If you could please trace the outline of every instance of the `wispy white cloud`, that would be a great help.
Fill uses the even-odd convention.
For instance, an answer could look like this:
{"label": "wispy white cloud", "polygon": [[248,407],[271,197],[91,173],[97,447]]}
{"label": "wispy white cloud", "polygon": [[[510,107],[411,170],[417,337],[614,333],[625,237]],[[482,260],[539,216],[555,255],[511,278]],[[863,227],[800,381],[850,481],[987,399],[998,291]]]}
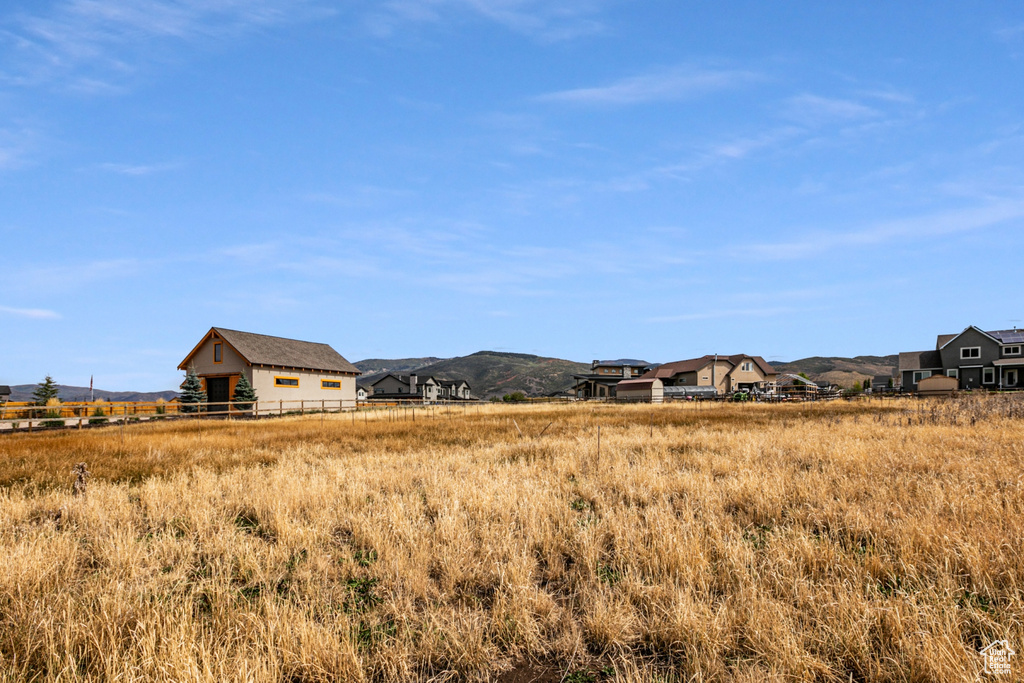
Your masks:
{"label": "wispy white cloud", "polygon": [[759,307],[740,309],[712,310],[674,315],[670,315],[647,318],[644,322],[653,323],[666,323],[696,321],[730,318],[745,318],[749,317],[758,318],[776,317],[782,315],[789,315],[799,313],[805,313],[810,310],[818,310],[805,307],[779,307],[769,308]]}
{"label": "wispy white cloud", "polygon": [[99,169],[119,174],[131,176],[145,176],[153,174],[178,169],[183,165],[179,162],[167,162],[169,163],[149,164],[134,164],[108,163],[100,164]]}
{"label": "wispy white cloud", "polygon": [[806,258],[841,249],[872,247],[901,241],[918,240],[986,229],[1011,221],[1024,219],[1024,200],[1004,200],[989,203],[980,207],[882,222],[853,230],[837,230],[824,233],[812,233],[791,240],[737,246],[728,250],[729,255],[735,258],[753,261],[773,261]]}
{"label": "wispy white cloud", "polygon": [[37,135],[35,131],[24,128],[20,129],[0,128],[0,171],[18,168],[26,164],[26,157],[37,144]]}
{"label": "wispy white cloud", "polygon": [[863,119],[879,116],[879,111],[862,103],[848,99],[826,97],[810,94],[803,94],[787,99],[784,108],[784,115],[788,118],[809,125],[816,126],[828,122],[838,120],[845,121]]}
{"label": "wispy white cloud", "polygon": [[54,311],[46,309],[24,308],[17,308],[5,306],[0,306],[0,314],[10,315],[18,317],[23,317],[33,319],[60,319],[61,315]]}
{"label": "wispy white cloud", "polygon": [[544,94],[537,97],[536,101],[582,105],[627,105],[690,98],[721,90],[730,89],[763,79],[760,75],[752,71],[688,67],[679,67],[654,73],[633,76],[602,86],[576,88]]}
{"label": "wispy white cloud", "polygon": [[473,16],[497,23],[515,32],[546,42],[568,40],[584,35],[601,32],[605,27],[598,17],[601,9],[608,2],[600,0],[388,0],[365,17],[366,25],[372,33],[381,36],[390,36],[406,23],[427,23],[440,24],[457,20],[460,16]]}
{"label": "wispy white cloud", "polygon": [[327,10],[311,0],[61,0],[40,11],[19,13],[0,25],[1,46],[0,54],[7,66],[0,74],[0,82],[21,85],[38,85],[60,80],[69,89],[90,94],[116,93],[122,89],[122,80],[136,72],[139,65],[159,54],[160,41],[220,40],[265,26],[322,16]]}
{"label": "wispy white cloud", "polygon": [[1024,23],[1020,24],[1005,26],[996,29],[994,33],[997,38],[1004,41],[1011,41],[1024,39]]}

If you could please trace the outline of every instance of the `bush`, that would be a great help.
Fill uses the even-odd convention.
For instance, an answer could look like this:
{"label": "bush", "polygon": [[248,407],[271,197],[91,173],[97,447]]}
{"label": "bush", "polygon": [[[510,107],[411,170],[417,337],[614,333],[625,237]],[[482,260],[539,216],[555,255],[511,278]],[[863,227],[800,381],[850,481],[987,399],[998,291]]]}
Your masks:
{"label": "bush", "polygon": [[528,399],[522,391],[517,391],[510,394],[506,394],[502,397],[502,401],[507,402],[511,402],[516,403],[520,402],[524,402]]}

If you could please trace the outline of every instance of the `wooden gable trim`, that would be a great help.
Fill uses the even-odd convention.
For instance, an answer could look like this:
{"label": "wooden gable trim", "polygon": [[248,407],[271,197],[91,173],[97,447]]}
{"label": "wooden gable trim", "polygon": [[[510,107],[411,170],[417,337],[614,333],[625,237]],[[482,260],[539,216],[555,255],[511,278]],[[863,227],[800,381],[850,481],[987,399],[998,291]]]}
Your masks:
{"label": "wooden gable trim", "polygon": [[200,341],[189,353],[182,362],[178,365],[177,369],[182,370],[186,370],[188,366],[188,362],[195,356],[201,346],[202,346],[210,339],[215,337],[220,342],[226,345],[240,358],[245,362],[247,366],[252,366],[251,362],[225,339],[222,335],[217,334],[215,328],[211,327],[209,331],[203,337]]}

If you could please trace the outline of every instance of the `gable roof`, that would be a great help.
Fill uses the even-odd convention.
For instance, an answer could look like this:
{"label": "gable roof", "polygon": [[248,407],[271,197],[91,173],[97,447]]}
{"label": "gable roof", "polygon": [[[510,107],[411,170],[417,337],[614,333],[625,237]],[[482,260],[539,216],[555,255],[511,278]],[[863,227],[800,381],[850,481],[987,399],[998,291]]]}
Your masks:
{"label": "gable roof", "polygon": [[765,361],[759,356],[751,356],[743,354],[737,354],[732,356],[728,357],[729,362],[734,365],[734,369],[739,366],[743,360],[748,359],[754,362],[759,368],[764,375],[777,375],[778,371]]}
{"label": "gable roof", "polygon": [[[714,356],[706,355],[699,358],[677,361],[663,364],[645,373],[642,378],[671,378],[678,374],[698,371],[714,361]],[[720,362],[727,359],[724,357],[719,357]]]}
{"label": "gable roof", "polygon": [[262,365],[282,367],[286,368],[336,372],[358,375],[362,372],[327,344],[303,341],[221,328],[213,327],[200,342],[179,365],[178,369],[185,369],[187,363],[197,350],[214,333],[223,340],[250,365]]}
{"label": "gable roof", "polygon": [[957,334],[940,334],[937,338],[936,350],[940,350],[944,346],[950,341],[960,335]]}
{"label": "gable roof", "polygon": [[942,369],[942,360],[940,352],[936,350],[930,351],[906,352],[899,353],[899,366],[899,371],[929,369]]}
{"label": "gable roof", "polygon": [[[642,377],[647,378],[655,377],[661,379],[670,378],[680,374],[698,371],[715,361],[715,356],[710,354],[697,358],[663,364],[645,373]],[[755,363],[764,375],[777,375],[779,371],[776,370],[759,356],[752,356],[744,354],[736,354],[729,356],[718,355],[718,361],[729,363],[734,368],[740,364],[743,360],[748,359]]]}
{"label": "gable roof", "polygon": [[[1001,341],[995,337],[990,333],[984,331],[974,325],[970,325],[960,333],[953,335],[943,344],[938,348],[941,350],[950,344],[955,340],[967,332],[973,330],[987,337],[998,344]],[[941,335],[944,337],[950,335]]]}
{"label": "gable roof", "polygon": [[[392,373],[387,373],[371,384],[371,386],[375,386],[382,381],[390,377],[395,379],[401,383],[410,386],[410,375],[400,375]],[[417,386],[427,384],[428,382],[436,385],[440,383],[431,376],[421,376],[417,375]]]}

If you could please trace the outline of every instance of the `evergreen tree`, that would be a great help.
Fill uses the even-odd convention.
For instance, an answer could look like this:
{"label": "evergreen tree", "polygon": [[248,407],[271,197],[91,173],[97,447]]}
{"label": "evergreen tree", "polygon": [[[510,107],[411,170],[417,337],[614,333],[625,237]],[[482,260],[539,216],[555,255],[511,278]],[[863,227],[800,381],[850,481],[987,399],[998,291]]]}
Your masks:
{"label": "evergreen tree", "polygon": [[33,392],[33,396],[35,404],[41,406],[45,406],[49,400],[58,398],[58,388],[51,376],[47,375],[43,382],[39,383]]}
{"label": "evergreen tree", "polygon": [[242,411],[246,411],[251,409],[254,402],[259,400],[255,391],[243,372],[236,384],[233,394],[232,399],[235,408]]}
{"label": "evergreen tree", "polygon": [[197,404],[207,403],[207,395],[202,387],[202,383],[195,372],[194,367],[190,367],[185,380],[182,386],[182,392],[178,400],[180,413],[195,413],[200,411],[201,407]]}

